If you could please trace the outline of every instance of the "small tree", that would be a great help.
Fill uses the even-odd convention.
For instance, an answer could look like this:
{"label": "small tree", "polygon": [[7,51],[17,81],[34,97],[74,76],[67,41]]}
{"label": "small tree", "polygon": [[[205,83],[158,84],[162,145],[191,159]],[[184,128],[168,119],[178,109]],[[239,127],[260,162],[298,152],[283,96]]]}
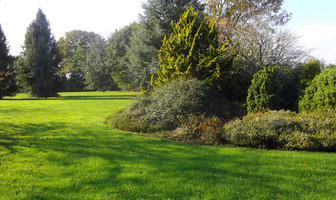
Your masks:
{"label": "small tree", "polygon": [[25,36],[24,51],[20,60],[16,63],[18,74],[18,81],[25,91],[30,93],[32,96],[43,97],[56,96],[60,88],[60,67],[59,69],[60,58],[54,37],[52,36],[49,23],[44,13],[39,9],[35,19],[29,26]]}
{"label": "small tree", "polygon": [[252,83],[248,91],[247,102],[247,108],[248,112],[261,112],[269,110],[278,109],[278,102],[277,100],[279,96],[280,91],[279,84],[277,78],[277,74],[279,70],[279,67],[274,67],[268,66],[270,67],[266,67],[255,74],[253,77]]}
{"label": "small tree", "polygon": [[336,107],[336,69],[334,68],[329,68],[323,71],[322,72],[322,73],[315,77],[311,83],[305,90],[303,98],[300,100],[299,105],[299,110],[300,112],[305,111],[324,110],[331,109],[335,109]]}
{"label": "small tree", "polygon": [[187,9],[187,11],[181,15],[180,20],[177,24],[172,23],[173,31],[169,38],[165,37],[163,44],[159,53],[160,67],[156,76],[152,76],[151,83],[152,86],[159,86],[176,79],[182,78],[195,78],[209,84],[217,89],[222,90],[226,79],[227,73],[230,69],[234,56],[232,55],[226,56],[228,45],[220,46],[218,39],[218,33],[215,26],[215,23],[213,23],[205,17],[200,15],[200,12],[195,12],[193,7]]}
{"label": "small tree", "polygon": [[7,43],[6,38],[0,24],[0,99],[1,99],[5,96],[10,96],[14,95],[15,91],[16,91],[14,75],[13,71],[11,67],[12,63],[12,58],[9,54],[9,48],[7,47]]}

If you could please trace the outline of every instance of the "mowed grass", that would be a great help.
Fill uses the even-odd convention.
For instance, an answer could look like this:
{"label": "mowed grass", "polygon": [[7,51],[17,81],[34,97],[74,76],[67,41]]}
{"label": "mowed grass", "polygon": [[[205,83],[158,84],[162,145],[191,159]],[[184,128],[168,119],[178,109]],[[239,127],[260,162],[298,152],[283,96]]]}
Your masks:
{"label": "mowed grass", "polygon": [[22,95],[0,101],[0,199],[83,199],[220,199],[336,199],[336,153],[270,151],[239,148],[187,145],[147,137],[112,129],[103,122],[111,113],[129,104],[137,93],[115,92],[87,92],[85,93],[61,93],[61,97],[44,100],[34,100]]}

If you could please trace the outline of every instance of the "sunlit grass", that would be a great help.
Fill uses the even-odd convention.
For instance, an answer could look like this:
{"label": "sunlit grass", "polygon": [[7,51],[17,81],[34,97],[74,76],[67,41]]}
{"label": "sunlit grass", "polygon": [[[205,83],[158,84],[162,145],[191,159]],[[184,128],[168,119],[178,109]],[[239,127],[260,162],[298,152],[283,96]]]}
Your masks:
{"label": "sunlit grass", "polygon": [[103,122],[111,113],[127,105],[137,93],[113,92],[87,92],[85,93],[62,93],[60,97],[47,99],[32,99],[23,94],[0,101],[0,199],[139,199],[332,199],[336,197],[336,153],[300,152],[271,151],[240,148],[231,148],[190,145],[185,145],[157,139],[148,138],[134,134],[111,129]]}

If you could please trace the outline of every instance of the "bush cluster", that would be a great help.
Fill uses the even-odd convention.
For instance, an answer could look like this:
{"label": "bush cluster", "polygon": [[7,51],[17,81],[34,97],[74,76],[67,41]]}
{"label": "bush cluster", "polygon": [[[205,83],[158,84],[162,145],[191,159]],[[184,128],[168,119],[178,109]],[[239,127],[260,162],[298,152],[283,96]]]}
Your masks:
{"label": "bush cluster", "polygon": [[203,82],[195,79],[181,79],[179,80],[173,81],[155,89],[155,90],[150,96],[138,98],[129,106],[109,117],[108,122],[112,127],[124,130],[149,133],[159,131],[171,131],[181,126],[181,119],[190,116],[197,116],[204,115],[206,118],[215,116],[226,122],[236,116],[243,116],[245,113],[240,107],[229,103]]}
{"label": "bush cluster", "polygon": [[250,113],[242,119],[233,121],[225,125],[221,133],[222,139],[226,143],[237,146],[241,146],[259,148],[277,149],[300,150],[336,151],[336,112],[331,110],[326,112],[301,113],[299,114],[288,111],[272,111],[264,113]]}

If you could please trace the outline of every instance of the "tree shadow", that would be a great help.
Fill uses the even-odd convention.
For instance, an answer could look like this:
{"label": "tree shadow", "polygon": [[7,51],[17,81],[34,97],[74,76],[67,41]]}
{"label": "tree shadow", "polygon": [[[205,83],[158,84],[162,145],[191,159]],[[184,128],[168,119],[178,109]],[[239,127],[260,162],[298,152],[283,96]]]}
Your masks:
{"label": "tree shadow", "polygon": [[[59,168],[76,166],[83,170],[80,160],[102,160],[105,165],[96,167],[101,171],[102,175],[96,176],[90,170],[76,171],[58,170],[58,177],[51,177],[55,179],[70,179],[74,177],[78,177],[70,183],[62,185],[42,185],[24,194],[25,199],[62,199],[66,198],[97,199],[232,199],[251,199],[260,191],[265,193],[267,199],[276,199],[278,195],[285,194],[295,199],[300,197],[297,193],[304,192],[312,195],[315,191],[308,181],[303,183],[295,183],[295,178],[305,177],[304,173],[318,177],[334,177],[333,169],[322,171],[294,169],[290,165],[282,164],[282,154],[270,156],[265,150],[232,149],[222,150],[217,147],[210,147],[194,145],[187,145],[140,136],[130,133],[111,130],[107,127],[101,126],[55,123],[45,124],[26,124],[18,126],[13,126],[13,134],[2,138],[9,142],[5,146],[11,153],[15,152],[15,146],[23,146],[29,148],[34,148],[40,151],[49,152],[44,161],[48,164]],[[277,166],[277,162],[283,168],[273,174],[263,173],[259,169],[264,169],[271,165]],[[66,129],[74,130],[72,132],[62,133]],[[75,195],[87,195],[82,197]],[[48,175],[39,174],[43,177]]]}
{"label": "tree shadow", "polygon": [[129,100],[138,97],[138,95],[95,95],[85,96],[77,95],[79,96],[73,95],[75,96],[65,96],[53,97],[49,97],[46,99],[43,97],[33,97],[15,98],[3,98],[2,101],[39,101],[58,100]]}

